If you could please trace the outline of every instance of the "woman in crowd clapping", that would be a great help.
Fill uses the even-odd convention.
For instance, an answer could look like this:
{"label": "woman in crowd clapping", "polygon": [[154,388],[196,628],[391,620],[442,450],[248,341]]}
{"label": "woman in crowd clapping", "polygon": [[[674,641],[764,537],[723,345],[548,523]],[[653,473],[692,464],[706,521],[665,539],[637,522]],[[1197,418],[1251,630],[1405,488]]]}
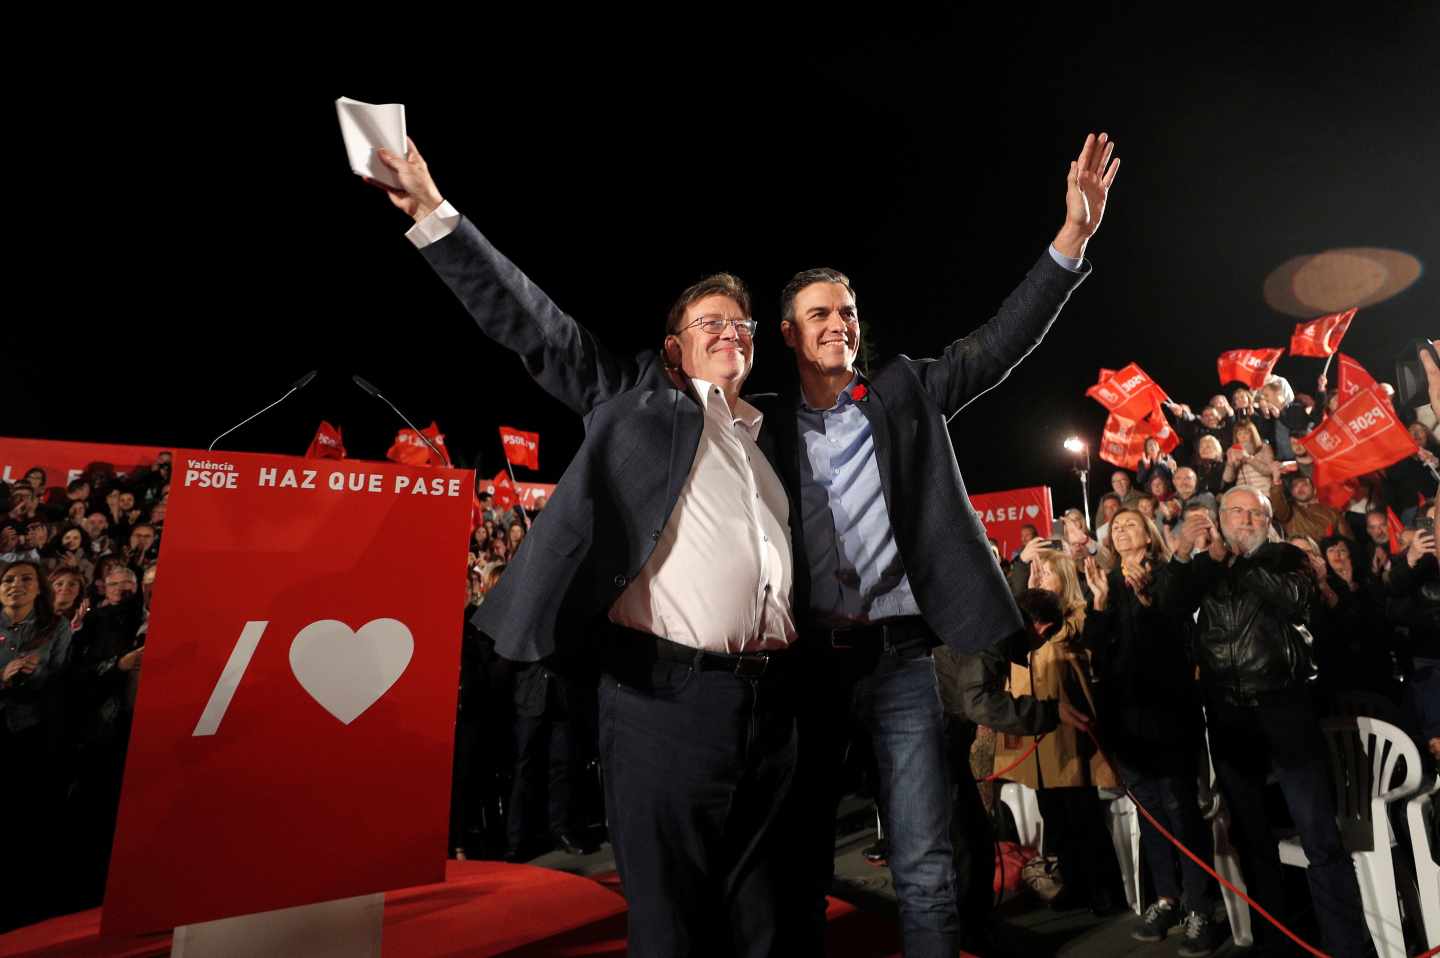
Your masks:
{"label": "woman in crowd clapping", "polygon": [[[1105,759],[1097,754],[1090,739],[1065,724],[1040,739],[1033,753],[1003,777],[1036,789],[1041,815],[1046,822],[1046,852],[1056,854],[1066,888],[1056,907],[1087,904],[1098,914],[1108,913],[1117,907],[1120,878],[1096,789],[1117,787],[1119,780]],[[1031,565],[1030,586],[1057,594],[1066,620],[1059,629],[1029,650],[1028,666],[1011,665],[1010,687],[1011,695],[1059,700],[1086,714],[1094,714],[1076,676],[1089,671],[1088,654],[1079,646],[1086,616],[1086,601],[1080,587],[1076,563],[1063,551],[1047,547],[1049,540],[1037,539],[1028,544],[1021,557]],[[1014,763],[1033,740],[1003,734],[996,739],[995,768],[999,771]]]}
{"label": "woman in crowd clapping", "polygon": [[[1122,509],[1112,521],[1110,535],[1115,560],[1108,571],[1093,559],[1084,566],[1093,602],[1085,618],[1083,645],[1094,654],[1100,689],[1099,714],[1104,746],[1138,800],[1173,834],[1203,858],[1209,858],[1210,831],[1200,812],[1197,786],[1204,746],[1202,715],[1185,638],[1192,623],[1170,603],[1169,548],[1155,524],[1137,509]],[[1206,955],[1218,945],[1219,935],[1210,918],[1216,898],[1216,886],[1200,867],[1183,858],[1150,823],[1141,819],[1142,844],[1158,895],[1131,935],[1141,941],[1161,941],[1171,927],[1183,923],[1186,939],[1182,955]]]}

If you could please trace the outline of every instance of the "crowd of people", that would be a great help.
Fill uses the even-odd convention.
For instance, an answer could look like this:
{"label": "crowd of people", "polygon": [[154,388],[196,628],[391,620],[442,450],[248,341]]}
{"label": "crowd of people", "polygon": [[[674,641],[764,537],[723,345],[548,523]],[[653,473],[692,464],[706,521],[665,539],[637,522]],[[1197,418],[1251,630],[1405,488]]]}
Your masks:
{"label": "crowd of people", "polygon": [[60,911],[95,905],[102,896],[117,811],[127,743],[141,668],[170,486],[170,455],[164,452],[150,466],[119,477],[109,465],[97,464],[69,483],[52,484],[44,469],[32,468],[17,483],[0,483],[0,673],[0,755],[5,763],[8,800],[25,825],[12,831],[0,867],[9,891],[0,904],[0,931]]}
{"label": "crowd of people", "polygon": [[[1098,716],[1103,755],[1087,737],[1063,726],[1005,777],[1034,787],[1063,873],[1090,889],[1097,910],[1115,883],[1109,844],[1095,790],[1122,782],[1185,845],[1203,856],[1211,846],[1199,793],[1210,778],[1206,752],[1233,821],[1230,841],[1238,849],[1251,894],[1286,915],[1275,827],[1291,827],[1298,832],[1311,866],[1306,870],[1317,920],[1327,942],[1363,954],[1367,945],[1350,856],[1335,826],[1335,796],[1320,717],[1360,711],[1402,727],[1415,740],[1432,773],[1440,762],[1440,577],[1436,577],[1436,479],[1440,437],[1428,407],[1403,411],[1418,452],[1379,472],[1358,478],[1340,506],[1317,499],[1313,462],[1303,445],[1327,405],[1334,408],[1320,380],[1320,399],[1294,394],[1286,380],[1273,376],[1261,391],[1233,384],[1196,414],[1181,403],[1167,406],[1183,442],[1168,455],[1150,439],[1136,471],[1116,469],[1099,501],[1092,532],[1081,509],[1067,510],[1058,525],[1059,536],[1042,539],[1032,525],[1021,532],[1022,548],[1002,564],[1018,597],[1033,588],[1059,595],[1065,616],[1049,639],[1012,667],[1011,689],[1082,698],[1064,679],[1072,669],[1084,676],[1083,699],[1074,703]],[[1216,947],[1218,933],[1209,925],[1217,893],[1215,883],[1142,819],[1142,846],[1157,898],[1142,916],[1134,936],[1141,940],[1161,940],[1172,926],[1186,924],[1181,954],[1204,954]],[[1263,783],[1273,767],[1292,821],[1273,821]],[[996,770],[1010,765],[1019,748],[996,745]]]}
{"label": "crowd of people", "polygon": [[[1149,443],[1135,473],[1117,472],[1091,526],[1087,510],[1064,515],[1059,538],[1032,538],[1010,564],[1012,596],[966,492],[950,440],[951,418],[1023,360],[1092,268],[1085,258],[1118,169],[1113,142],[1091,133],[1066,176],[1065,217],[1048,248],[991,320],[931,361],[898,357],[867,371],[856,368],[861,323],[851,280],[833,268],[800,271],[781,290],[780,329],[797,377],[785,396],[742,398],[758,327],[740,279],[717,273],[683,290],[665,318],[661,348],[632,356],[612,352],[540,291],[441,195],[419,150],[376,154],[398,177],[388,199],[414,220],[409,238],[492,341],[521,355],[539,385],[586,420],[586,436],[543,519],[489,514],[474,532],[467,581],[450,847],[466,855],[476,834],[518,860],[543,847],[592,848],[602,816],[629,903],[627,942],[632,954],[822,954],[844,754],[853,741],[869,746],[906,955],[995,954],[989,935],[991,836],[965,756],[978,724],[1036,745],[991,766],[1036,786],[1069,901],[1109,911],[1117,871],[1100,823],[1097,785],[1125,783],[1202,859],[1209,837],[1196,812],[1209,767],[1228,806],[1248,885],[1270,910],[1289,919],[1263,783],[1273,774],[1299,831],[1323,947],[1339,957],[1369,953],[1359,887],[1335,822],[1335,800],[1319,716],[1354,689],[1373,696],[1438,759],[1436,586],[1433,421],[1420,421],[1421,454],[1355,483],[1339,507],[1319,501],[1304,439],[1330,400],[1295,395],[1284,379],[1214,397],[1201,411],[1167,407],[1186,443],[1169,454]],[[61,858],[46,843],[58,830],[72,836],[112,817],[164,510],[168,460],[141,474],[53,491],[42,474],[6,490],[8,562],[0,570],[3,625],[0,746],[9,765],[23,769],[26,808],[56,809],[22,838],[25,893],[34,899]],[[1157,898],[1134,932],[1152,941],[1183,925],[1183,955],[1207,955],[1218,945],[1213,886],[1152,832],[1143,840]],[[92,602],[57,606],[50,580],[75,567]],[[1432,409],[1440,409],[1440,360],[1426,360]]]}
{"label": "crowd of people", "polygon": [[[1066,510],[1052,539],[1026,526],[1018,553],[998,558],[1023,609],[1035,611],[1037,591],[1059,599],[1025,655],[1009,665],[1012,696],[1062,700],[1099,718],[1106,755],[1078,728],[1060,723],[1017,765],[1027,739],[1003,734],[991,760],[1005,779],[1036,787],[1051,846],[1072,892],[1063,899],[1113,911],[1120,883],[1096,790],[1128,783],[1145,806],[1192,850],[1209,848],[1209,826],[1200,816],[1207,724],[1215,777],[1234,806],[1234,840],[1256,891],[1272,904],[1284,899],[1257,770],[1275,753],[1304,757],[1280,783],[1313,863],[1308,875],[1322,921],[1363,928],[1345,917],[1348,854],[1338,845],[1316,718],[1358,691],[1378,698],[1432,759],[1440,762],[1440,630],[1437,626],[1435,501],[1436,429],[1422,420],[1409,425],[1419,453],[1357,483],[1344,509],[1319,501],[1303,438],[1324,405],[1276,380],[1257,394],[1241,386],[1215,395],[1198,415],[1182,404],[1168,406],[1183,443],[1167,455],[1151,440],[1136,471],[1116,469],[1096,506],[1093,531],[1081,509]],[[24,864],[26,893],[10,899],[1,928],[97,901],[102,891],[167,506],[170,464],[167,453],[146,469],[121,477],[101,464],[66,486],[52,486],[40,468],[0,491],[0,561],[0,733],[25,806],[37,815],[9,862]],[[481,491],[482,516],[471,534],[450,839],[453,855],[527,860],[552,848],[587,854],[604,839],[604,810],[598,787],[594,689],[571,672],[504,660],[470,620],[525,540],[532,516],[518,507],[498,512]],[[1195,924],[1187,944],[1196,955],[1214,948],[1215,883],[1144,822],[1143,849],[1156,897],[1136,928],[1136,937],[1156,941],[1177,923]],[[1223,565],[1233,554],[1248,572]]]}

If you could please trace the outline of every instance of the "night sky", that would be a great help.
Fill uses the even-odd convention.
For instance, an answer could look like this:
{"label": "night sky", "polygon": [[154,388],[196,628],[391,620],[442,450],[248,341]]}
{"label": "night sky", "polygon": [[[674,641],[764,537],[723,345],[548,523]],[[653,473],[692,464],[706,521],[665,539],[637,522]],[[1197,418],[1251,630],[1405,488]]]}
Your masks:
{"label": "night sky", "polygon": [[[1369,245],[1408,252],[1426,267],[1408,291],[1360,312],[1342,348],[1386,380],[1405,338],[1440,335],[1440,5],[1413,4],[1326,18],[1221,11],[1160,5],[1123,12],[1015,15],[985,24],[962,12],[922,20],[790,22],[569,20],[559,13],[525,24],[428,22],[428,42],[399,39],[416,25],[396,22],[374,51],[321,65],[297,42],[269,39],[229,55],[202,45],[108,47],[77,58],[91,96],[48,106],[20,158],[37,157],[49,170],[8,184],[37,210],[12,226],[40,266],[11,273],[12,284],[40,284],[28,324],[11,312],[8,365],[20,374],[0,423],[0,435],[201,447],[314,367],[321,375],[293,399],[226,439],[228,449],[302,454],[320,418],[341,425],[352,457],[381,458],[399,423],[348,379],[362,374],[423,426],[437,419],[461,465],[500,469],[499,423],[541,432],[541,470],[520,477],[555,482],[581,440],[581,423],[530,381],[515,358],[489,343],[402,235],[410,221],[347,171],[333,98],[406,103],[408,124],[443,192],[565,309],[620,351],[652,347],[673,296],[706,273],[729,269],[750,283],[761,328],[749,392],[778,388],[794,371],[778,333],[778,289],[795,270],[826,264],[850,274],[875,355],[929,356],[987,319],[1045,248],[1063,219],[1064,172],[1089,130],[1110,132],[1123,162],[1104,223],[1088,251],[1095,268],[1041,346],[1005,383],[968,407],[950,427],[972,492],[1049,483],[1059,511],[1079,499],[1060,441],[1072,431],[1097,442],[1105,411],[1082,394],[1099,369],[1137,361],[1177,399],[1198,404],[1218,389],[1214,358],[1228,348],[1286,345],[1296,319],[1269,308],[1260,294],[1266,274],[1293,255]],[[1308,391],[1320,361],[1285,358],[1277,371]]]}

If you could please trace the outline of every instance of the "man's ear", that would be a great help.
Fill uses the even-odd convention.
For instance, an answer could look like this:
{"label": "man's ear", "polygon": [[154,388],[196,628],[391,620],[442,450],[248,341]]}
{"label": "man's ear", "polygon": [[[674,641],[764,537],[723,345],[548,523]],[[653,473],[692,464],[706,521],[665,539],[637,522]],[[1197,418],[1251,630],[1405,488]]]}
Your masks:
{"label": "man's ear", "polygon": [[681,351],[678,339],[674,334],[666,336],[661,347],[665,361],[668,366],[678,369],[681,365]]}
{"label": "man's ear", "polygon": [[782,320],[780,328],[783,340],[787,346],[793,349],[796,347],[796,330],[794,324],[788,320]]}

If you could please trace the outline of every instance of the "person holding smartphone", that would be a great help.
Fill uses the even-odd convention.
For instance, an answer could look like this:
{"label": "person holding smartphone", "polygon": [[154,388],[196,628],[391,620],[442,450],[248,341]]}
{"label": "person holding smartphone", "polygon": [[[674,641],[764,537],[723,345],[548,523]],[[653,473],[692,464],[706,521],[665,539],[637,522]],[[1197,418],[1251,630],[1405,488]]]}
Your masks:
{"label": "person holding smartphone", "polygon": [[1407,702],[1417,718],[1422,740],[1435,761],[1440,763],[1440,568],[1437,564],[1437,540],[1440,536],[1440,526],[1436,520],[1440,512],[1431,504],[1429,526],[1418,529],[1406,550],[1392,561],[1387,585],[1390,596],[1394,599],[1398,618],[1410,627],[1412,660],[1414,672],[1406,687]]}

